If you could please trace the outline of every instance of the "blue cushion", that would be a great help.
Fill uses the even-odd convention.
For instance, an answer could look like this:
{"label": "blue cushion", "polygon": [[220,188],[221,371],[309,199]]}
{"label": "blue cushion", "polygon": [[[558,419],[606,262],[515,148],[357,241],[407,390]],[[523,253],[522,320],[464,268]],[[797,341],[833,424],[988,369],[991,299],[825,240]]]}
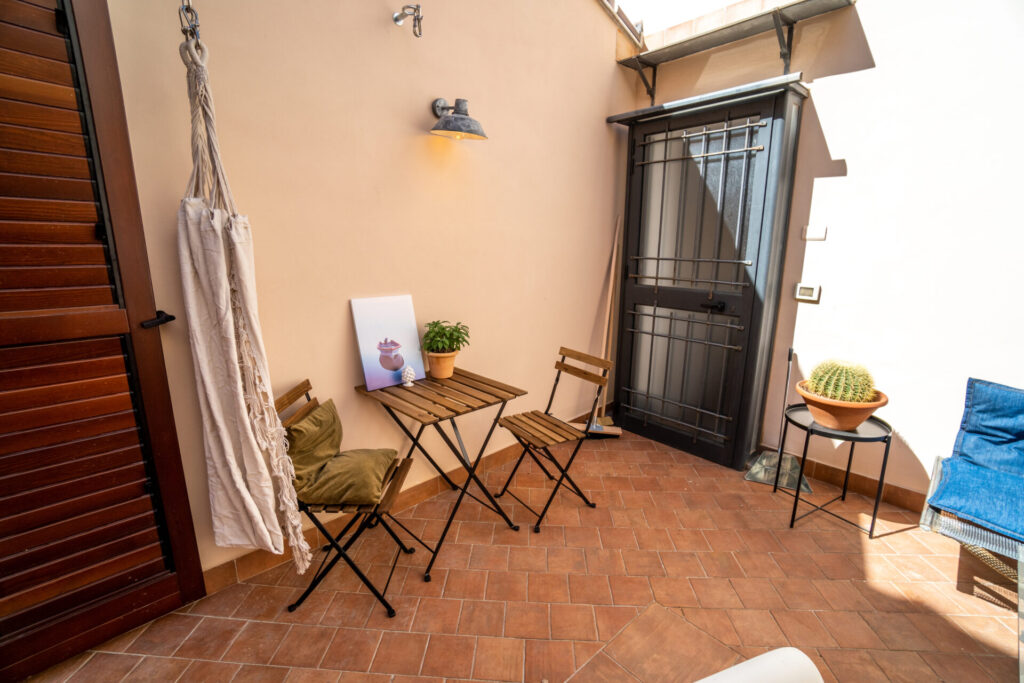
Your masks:
{"label": "blue cushion", "polygon": [[953,451],[953,458],[959,457],[978,466],[1024,477],[1024,391],[995,383],[972,378],[968,380],[964,412],[959,433]]}
{"label": "blue cushion", "polygon": [[1024,542],[1024,391],[995,383],[972,378],[968,380],[964,413],[951,458],[943,461],[941,479],[928,504],[995,531]]}
{"label": "blue cushion", "polygon": [[966,459],[953,457],[943,461],[941,479],[933,495],[928,501],[930,505],[991,530],[1024,542],[1024,477],[1014,475],[974,465]]}

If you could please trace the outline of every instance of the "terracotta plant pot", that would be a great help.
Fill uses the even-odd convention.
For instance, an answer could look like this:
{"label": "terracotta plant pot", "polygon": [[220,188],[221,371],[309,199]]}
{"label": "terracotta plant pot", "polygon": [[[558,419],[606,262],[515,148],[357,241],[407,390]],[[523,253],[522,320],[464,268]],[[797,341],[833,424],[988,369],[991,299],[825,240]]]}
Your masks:
{"label": "terracotta plant pot", "polygon": [[806,379],[796,384],[796,391],[804,400],[814,421],[825,428],[843,431],[853,431],[870,416],[877,409],[887,404],[889,398],[882,392],[876,390],[876,401],[860,403],[835,400],[826,398],[812,393],[806,389]]}
{"label": "terracotta plant pot", "polygon": [[427,352],[430,376],[436,379],[443,379],[450,378],[453,374],[454,369],[455,357],[459,352],[455,351],[456,352],[442,353]]}

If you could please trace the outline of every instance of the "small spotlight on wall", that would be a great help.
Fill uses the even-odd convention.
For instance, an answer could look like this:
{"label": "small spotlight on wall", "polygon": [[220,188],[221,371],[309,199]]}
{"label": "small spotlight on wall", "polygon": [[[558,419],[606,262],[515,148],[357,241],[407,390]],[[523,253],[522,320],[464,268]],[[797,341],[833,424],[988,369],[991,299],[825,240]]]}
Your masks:
{"label": "small spotlight on wall", "polygon": [[411,5],[404,5],[401,10],[393,14],[393,20],[396,25],[402,26],[407,17],[413,17],[413,32],[415,37],[422,37],[422,23],[423,17],[421,11],[421,7],[419,4]]}
{"label": "small spotlight on wall", "polygon": [[440,119],[430,131],[432,134],[444,136],[456,139],[488,139],[480,123],[468,115],[468,99],[456,99],[454,106],[449,105],[445,99],[439,98],[433,101],[432,108],[434,115]]}

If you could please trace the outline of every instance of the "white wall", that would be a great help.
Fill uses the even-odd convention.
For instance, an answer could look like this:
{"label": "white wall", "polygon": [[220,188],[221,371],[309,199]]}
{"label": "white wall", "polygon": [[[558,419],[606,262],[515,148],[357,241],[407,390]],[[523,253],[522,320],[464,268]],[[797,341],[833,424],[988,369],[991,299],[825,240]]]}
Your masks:
{"label": "white wall", "polygon": [[[891,403],[877,413],[897,430],[887,482],[924,492],[935,456],[948,456],[959,424],[966,380],[971,376],[1024,387],[1022,282],[1024,238],[1019,210],[1023,142],[1015,122],[1024,108],[1024,95],[1017,83],[1024,64],[1024,3],[1014,0],[970,4],[950,1],[860,0],[854,6],[797,24],[792,71],[802,71],[812,94],[804,109],[778,328],[764,429],[764,443],[777,445],[787,349],[792,344],[800,358],[794,381],[806,376],[816,363],[831,356],[860,362],[870,368]],[[783,73],[773,32],[662,66],[658,75],[658,102],[709,92]],[[812,458],[845,467],[846,447],[815,439]],[[796,303],[792,296],[797,281],[821,285],[820,304]],[[865,447],[853,470],[876,478],[881,455],[869,455]],[[829,227],[825,242],[804,242],[800,234],[806,224]],[[795,431],[787,438],[787,451],[799,453],[804,433]]]}

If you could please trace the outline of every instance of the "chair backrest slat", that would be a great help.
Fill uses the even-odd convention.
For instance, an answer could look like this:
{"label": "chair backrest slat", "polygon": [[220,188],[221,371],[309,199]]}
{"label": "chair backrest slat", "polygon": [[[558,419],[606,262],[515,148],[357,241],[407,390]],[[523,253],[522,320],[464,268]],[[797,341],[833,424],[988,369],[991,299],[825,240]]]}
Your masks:
{"label": "chair backrest slat", "polygon": [[596,374],[565,363],[561,361],[556,361],[555,368],[560,371],[594,384],[603,388],[607,383],[607,377]]}
{"label": "chair backrest slat", "polygon": [[275,410],[280,414],[298,399],[312,390],[310,380],[307,378],[281,396],[275,399]]}
{"label": "chair backrest slat", "polygon": [[314,396],[302,406],[292,415],[282,421],[282,425],[287,428],[295,424],[304,418],[319,406],[318,399]]}
{"label": "chair backrest slat", "polygon": [[610,370],[614,364],[610,361],[562,346],[559,350],[559,355],[567,357],[606,370]]}
{"label": "chair backrest slat", "polygon": [[384,481],[387,488],[382,497],[379,507],[379,512],[390,512],[391,509],[401,491],[403,485],[412,463],[412,457],[407,457],[398,462],[396,470],[390,474],[390,478],[385,477]]}

